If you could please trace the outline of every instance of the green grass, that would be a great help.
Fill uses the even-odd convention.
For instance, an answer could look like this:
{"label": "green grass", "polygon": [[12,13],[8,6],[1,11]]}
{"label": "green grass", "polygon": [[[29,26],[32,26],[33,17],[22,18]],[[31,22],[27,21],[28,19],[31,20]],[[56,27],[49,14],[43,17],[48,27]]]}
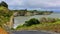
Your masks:
{"label": "green grass", "polygon": [[33,25],[28,27],[26,26],[22,26],[22,25],[15,29],[18,30],[43,30],[56,32],[60,32],[60,21],[58,21],[54,23],[45,23]]}
{"label": "green grass", "polygon": [[7,8],[2,6],[0,6],[0,26],[4,26],[2,25],[6,24],[8,24],[6,23],[10,21],[10,17],[11,17],[13,13]]}

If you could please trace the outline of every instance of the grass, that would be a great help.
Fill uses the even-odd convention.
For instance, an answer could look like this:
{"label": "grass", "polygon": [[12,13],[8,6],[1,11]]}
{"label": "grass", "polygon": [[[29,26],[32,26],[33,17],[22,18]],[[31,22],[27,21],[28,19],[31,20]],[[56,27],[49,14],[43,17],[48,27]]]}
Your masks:
{"label": "grass", "polygon": [[0,34],[8,34],[2,26],[4,26],[4,24],[5,24],[9,25],[6,23],[10,21],[10,19],[11,15],[12,17],[13,12],[12,12],[7,8],[3,6],[0,6],[0,27],[1,25],[0,30]]}
{"label": "grass", "polygon": [[56,32],[60,32],[60,21],[58,21],[54,23],[45,23],[34,25],[28,27],[26,26],[21,26],[15,29],[18,30],[22,30],[20,31],[25,30],[43,30]]}

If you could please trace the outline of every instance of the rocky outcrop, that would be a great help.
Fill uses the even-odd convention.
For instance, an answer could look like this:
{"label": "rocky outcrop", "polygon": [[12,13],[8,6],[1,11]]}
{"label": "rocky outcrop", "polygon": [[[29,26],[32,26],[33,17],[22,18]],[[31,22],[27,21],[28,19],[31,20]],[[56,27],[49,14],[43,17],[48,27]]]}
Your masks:
{"label": "rocky outcrop", "polygon": [[10,19],[10,21],[5,24],[10,28],[12,28],[14,23],[14,16],[11,16]]}

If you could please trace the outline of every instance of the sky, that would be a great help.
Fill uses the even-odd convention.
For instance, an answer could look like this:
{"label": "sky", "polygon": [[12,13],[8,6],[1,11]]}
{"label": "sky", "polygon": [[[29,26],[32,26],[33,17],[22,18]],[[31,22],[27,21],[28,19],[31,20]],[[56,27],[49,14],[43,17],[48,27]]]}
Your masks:
{"label": "sky", "polygon": [[9,9],[13,10],[11,9],[15,10],[16,8],[16,10],[23,9],[33,10],[32,9],[36,10],[34,9],[39,10],[45,10],[54,11],[58,12],[56,11],[60,11],[60,0],[0,0],[0,2],[3,1],[4,1],[8,4],[9,8]]}

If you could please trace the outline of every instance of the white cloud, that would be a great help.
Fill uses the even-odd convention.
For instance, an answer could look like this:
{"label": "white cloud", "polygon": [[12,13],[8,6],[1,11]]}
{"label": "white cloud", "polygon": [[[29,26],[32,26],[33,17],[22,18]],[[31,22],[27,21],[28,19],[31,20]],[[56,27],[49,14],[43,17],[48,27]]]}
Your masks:
{"label": "white cloud", "polygon": [[60,6],[60,0],[29,0],[26,2],[30,5],[35,6],[42,6],[49,7],[53,7]]}
{"label": "white cloud", "polygon": [[42,9],[46,8],[51,9],[60,9],[60,0],[0,0],[0,2],[3,1],[5,1],[9,6],[9,8],[18,9],[23,8],[36,9],[42,8]]}
{"label": "white cloud", "polygon": [[8,5],[23,5],[24,1],[22,0],[0,0],[0,2],[3,1],[7,2]]}
{"label": "white cloud", "polygon": [[23,5],[24,1],[23,3],[23,0],[11,0],[11,1],[7,3],[10,5]]}

